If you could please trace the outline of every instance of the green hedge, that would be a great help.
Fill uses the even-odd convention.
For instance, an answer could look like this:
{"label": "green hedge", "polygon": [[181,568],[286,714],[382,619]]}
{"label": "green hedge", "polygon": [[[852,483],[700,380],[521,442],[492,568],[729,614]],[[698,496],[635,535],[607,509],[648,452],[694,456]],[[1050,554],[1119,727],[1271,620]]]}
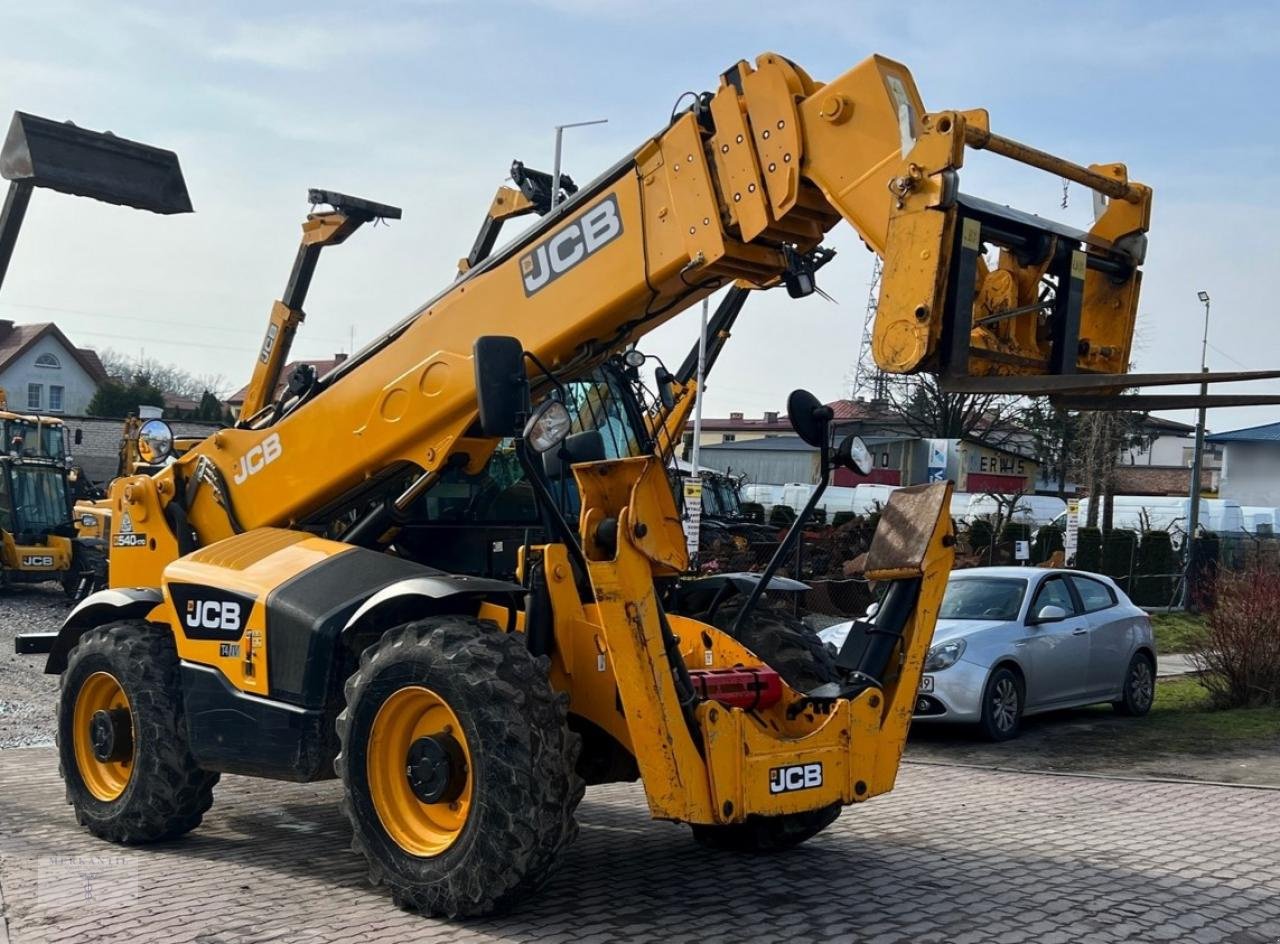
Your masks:
{"label": "green hedge", "polygon": [[1037,531],[1032,548],[1032,562],[1038,564],[1049,560],[1055,552],[1064,549],[1064,533],[1062,529],[1051,525],[1044,525]]}
{"label": "green hedge", "polygon": [[994,535],[990,522],[984,519],[975,519],[970,524],[968,533],[969,545],[975,551],[985,550],[991,547]]}
{"label": "green hedge", "polygon": [[1135,604],[1147,606],[1166,606],[1170,604],[1175,580],[1173,576],[1178,566],[1176,562],[1170,534],[1164,531],[1150,531],[1142,533],[1137,555],[1136,572],[1129,595]]}
{"label": "green hedge", "polygon": [[1113,529],[1103,533],[1101,573],[1118,580],[1121,587],[1125,588],[1131,571],[1134,567],[1138,542],[1136,532],[1125,529]]}
{"label": "green hedge", "polygon": [[1077,537],[1077,546],[1075,560],[1075,568],[1082,570],[1099,572],[1102,564],[1102,534],[1099,528],[1093,527],[1079,527]]}
{"label": "green hedge", "polygon": [[789,527],[796,517],[796,512],[791,506],[780,504],[772,507],[769,514],[768,524],[772,527],[783,528]]}

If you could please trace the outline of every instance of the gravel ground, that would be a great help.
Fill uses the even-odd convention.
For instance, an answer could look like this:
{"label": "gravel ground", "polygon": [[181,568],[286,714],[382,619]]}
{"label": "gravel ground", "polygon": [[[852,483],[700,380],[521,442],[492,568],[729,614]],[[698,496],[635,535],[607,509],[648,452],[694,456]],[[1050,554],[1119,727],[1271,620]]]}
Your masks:
{"label": "gravel ground", "polygon": [[53,744],[58,677],[43,675],[45,656],[19,655],[14,654],[14,637],[21,632],[57,631],[70,609],[70,604],[59,585],[53,584],[0,588],[0,749]]}

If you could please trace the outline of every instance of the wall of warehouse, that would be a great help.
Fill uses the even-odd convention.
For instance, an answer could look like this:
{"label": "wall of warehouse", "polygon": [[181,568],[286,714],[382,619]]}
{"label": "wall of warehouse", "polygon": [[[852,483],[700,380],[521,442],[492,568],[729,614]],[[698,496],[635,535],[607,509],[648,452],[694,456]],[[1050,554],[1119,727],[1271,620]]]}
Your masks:
{"label": "wall of warehouse", "polygon": [[[124,425],[124,420],[84,416],[63,416],[69,432],[68,451],[74,463],[83,468],[90,481],[105,485],[116,474]],[[219,424],[174,420],[167,420],[177,437],[203,437],[220,428]],[[78,431],[80,436],[80,443],[75,442]]]}

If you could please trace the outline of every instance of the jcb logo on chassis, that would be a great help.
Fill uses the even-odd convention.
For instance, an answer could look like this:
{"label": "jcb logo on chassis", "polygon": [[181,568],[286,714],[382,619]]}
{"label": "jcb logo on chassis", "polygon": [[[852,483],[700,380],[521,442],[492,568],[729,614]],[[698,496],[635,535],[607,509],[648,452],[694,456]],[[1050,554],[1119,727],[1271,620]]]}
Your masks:
{"label": "jcb logo on chassis", "polygon": [[170,583],[168,587],[182,632],[188,639],[215,640],[224,643],[239,643],[255,601],[253,596],[194,584]]}
{"label": "jcb logo on chassis", "polygon": [[54,566],[54,560],[52,556],[44,555],[27,555],[22,558],[22,565],[26,567],[44,568]]}
{"label": "jcb logo on chassis", "polygon": [[821,763],[812,763],[801,765],[794,765],[770,769],[770,794],[776,794],[820,787],[823,781]]}
{"label": "jcb logo on chassis", "polygon": [[526,296],[532,295],[622,234],[622,225],[616,196],[610,195],[572,220],[558,232],[542,242],[518,261]]}
{"label": "jcb logo on chassis", "polygon": [[279,458],[282,454],[282,447],[278,433],[273,433],[257,445],[248,450],[238,461],[234,478],[235,484],[242,484],[252,475],[260,471],[267,465]]}

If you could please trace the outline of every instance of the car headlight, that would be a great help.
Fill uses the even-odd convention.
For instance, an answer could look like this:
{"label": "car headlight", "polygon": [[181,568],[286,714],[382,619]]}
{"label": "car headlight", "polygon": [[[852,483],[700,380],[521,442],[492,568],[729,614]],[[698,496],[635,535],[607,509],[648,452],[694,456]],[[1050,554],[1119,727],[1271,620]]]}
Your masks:
{"label": "car headlight", "polygon": [[959,660],[965,650],[966,644],[964,639],[957,639],[934,646],[929,650],[924,663],[924,672],[940,671],[949,667]]}

